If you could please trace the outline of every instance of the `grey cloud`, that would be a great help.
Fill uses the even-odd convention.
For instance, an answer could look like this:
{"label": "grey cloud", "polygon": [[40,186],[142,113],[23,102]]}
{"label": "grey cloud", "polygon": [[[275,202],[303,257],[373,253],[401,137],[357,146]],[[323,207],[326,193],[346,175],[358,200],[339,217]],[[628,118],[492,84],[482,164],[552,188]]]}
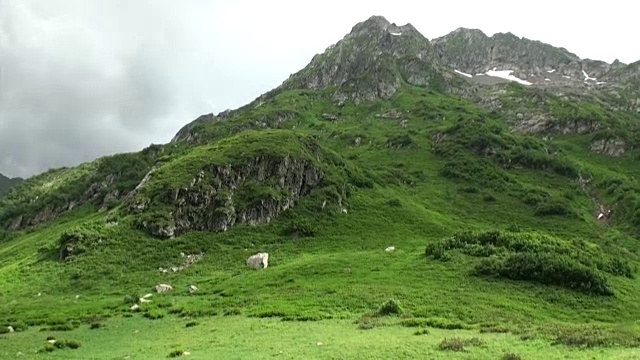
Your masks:
{"label": "grey cloud", "polygon": [[[635,11],[617,11],[622,7],[629,7],[627,2],[611,0],[609,6],[594,12],[558,1],[540,0],[535,6],[519,9],[512,2],[501,0],[444,2],[363,0],[359,1],[328,0],[310,10],[306,3],[295,0],[245,0],[223,1],[217,0],[163,1],[141,0],[0,0],[0,173],[12,176],[29,176],[53,167],[72,166],[107,154],[138,150],[150,144],[167,142],[181,126],[202,114],[238,107],[276,86],[310,61],[313,56],[344,36],[355,23],[377,13],[399,24],[410,22],[429,38],[440,36],[460,26],[481,28],[488,34],[510,31],[518,35],[565,47],[581,56],[611,61],[617,57],[627,62],[640,58],[640,50],[630,45],[635,31]],[[597,27],[584,19],[596,15]]]}

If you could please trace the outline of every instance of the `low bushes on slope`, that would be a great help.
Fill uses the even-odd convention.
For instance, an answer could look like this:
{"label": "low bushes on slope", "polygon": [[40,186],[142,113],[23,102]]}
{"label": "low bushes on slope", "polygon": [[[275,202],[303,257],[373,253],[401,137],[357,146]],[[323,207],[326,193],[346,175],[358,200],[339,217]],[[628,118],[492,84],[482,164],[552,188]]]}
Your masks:
{"label": "low bushes on slope", "polygon": [[484,258],[479,262],[474,264],[472,274],[479,276],[496,276],[516,280],[528,281],[559,286],[588,293],[600,295],[614,295],[604,273],[632,278],[634,274],[628,262],[607,256],[585,242],[569,242],[536,233],[514,233],[495,231],[485,231],[483,232],[461,232],[449,238],[428,245],[425,251],[426,255],[436,259],[446,260],[450,258],[450,251],[457,250],[469,256]]}

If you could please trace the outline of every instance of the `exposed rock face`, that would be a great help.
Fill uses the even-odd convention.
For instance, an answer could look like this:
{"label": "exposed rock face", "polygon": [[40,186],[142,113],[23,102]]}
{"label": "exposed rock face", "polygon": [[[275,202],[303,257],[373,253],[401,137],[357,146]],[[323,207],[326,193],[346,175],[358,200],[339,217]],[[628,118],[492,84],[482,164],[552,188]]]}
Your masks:
{"label": "exposed rock face", "polygon": [[530,82],[544,84],[548,82],[559,83],[583,83],[596,84],[611,80],[611,76],[628,66],[618,61],[611,64],[601,61],[582,59],[563,48],[558,48],[541,42],[518,37],[510,33],[498,33],[489,37],[480,30],[474,29],[459,28],[445,36],[432,40],[442,61],[459,71],[470,75],[483,74],[491,70],[512,70],[514,75],[519,78]]}
{"label": "exposed rock face", "polygon": [[332,99],[339,104],[349,100],[358,103],[381,99],[390,99],[404,83],[415,85],[443,89],[454,84],[457,77],[439,60],[431,43],[410,24],[399,26],[391,23],[381,16],[374,16],[356,25],[352,29],[342,40],[326,49],[324,53],[314,56],[309,65],[302,70],[290,76],[280,87],[265,95],[267,97],[282,90],[303,88],[312,89],[323,89],[333,86],[337,87]]}
{"label": "exposed rock face", "polygon": [[625,153],[627,144],[623,139],[619,138],[613,138],[609,139],[603,139],[597,140],[591,143],[590,149],[595,152],[608,155],[613,157],[617,157],[621,156]]}
{"label": "exposed rock face", "polygon": [[253,255],[247,259],[246,264],[249,267],[256,269],[260,269],[267,268],[268,266],[269,253],[259,253],[254,255]]}
{"label": "exposed rock face", "polygon": [[[324,177],[323,172],[314,166],[310,161],[287,156],[283,157],[260,155],[238,165],[214,166],[200,172],[187,187],[168,189],[168,202],[172,209],[167,222],[160,222],[155,219],[144,220],[140,225],[153,235],[163,238],[169,238],[183,234],[189,231],[211,231],[216,232],[225,231],[236,223],[246,223],[253,225],[268,223],[273,218],[294,205],[299,198],[310,193],[312,189],[320,185]],[[133,212],[144,211],[146,204],[136,202],[130,205]]]}

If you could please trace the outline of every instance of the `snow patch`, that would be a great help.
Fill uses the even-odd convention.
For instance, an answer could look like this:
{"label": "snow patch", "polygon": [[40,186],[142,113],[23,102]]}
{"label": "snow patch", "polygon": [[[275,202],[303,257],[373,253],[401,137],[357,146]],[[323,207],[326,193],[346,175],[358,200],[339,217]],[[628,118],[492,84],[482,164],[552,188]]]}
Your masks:
{"label": "snow patch", "polygon": [[596,85],[606,84],[606,82],[596,82]]}
{"label": "snow patch", "polygon": [[462,72],[458,70],[453,70],[457,73],[464,76],[471,78],[473,77],[472,75]]}
{"label": "snow patch", "polygon": [[552,81],[548,78],[545,78],[545,81]]}
{"label": "snow patch", "polygon": [[586,81],[591,80],[598,81],[596,80],[598,79],[594,78],[589,77],[589,76],[583,69],[582,72],[585,77],[584,81],[586,82]]}
{"label": "snow patch", "polygon": [[396,33],[397,32],[390,32],[391,35],[395,36],[399,36],[403,33],[400,32]]}
{"label": "snow patch", "polygon": [[546,71],[549,73],[553,73],[557,70],[553,69],[551,70]]}
{"label": "snow patch", "polygon": [[520,79],[515,76],[511,75],[513,72],[513,70],[503,70],[497,71],[495,67],[494,70],[487,71],[485,74],[489,76],[492,76],[502,78],[508,80],[513,81],[526,85],[531,85],[533,84],[525,80]]}
{"label": "snow patch", "polygon": [[564,75],[562,76],[565,78],[570,79],[570,76]]}

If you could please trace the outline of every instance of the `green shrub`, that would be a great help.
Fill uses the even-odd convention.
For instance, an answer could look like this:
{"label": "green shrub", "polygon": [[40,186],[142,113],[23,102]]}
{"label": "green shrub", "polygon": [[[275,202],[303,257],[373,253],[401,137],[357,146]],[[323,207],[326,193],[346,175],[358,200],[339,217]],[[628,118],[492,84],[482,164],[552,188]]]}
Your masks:
{"label": "green shrub", "polygon": [[311,224],[308,220],[295,220],[288,224],[285,228],[283,232],[284,236],[303,237],[312,237],[316,235],[316,230],[315,226]]}
{"label": "green shrub", "polygon": [[182,356],[184,353],[184,351],[182,350],[174,350],[170,352],[167,357],[170,358],[174,358]]}
{"label": "green shrub", "polygon": [[143,317],[147,318],[151,320],[155,320],[163,318],[165,316],[165,312],[158,310],[149,310],[143,314]]}
{"label": "green shrub", "polygon": [[397,315],[401,315],[403,312],[399,302],[393,299],[391,299],[386,302],[378,309],[377,314],[380,316]]}
{"label": "green shrub", "polygon": [[482,340],[476,337],[464,339],[457,337],[452,338],[444,338],[438,346],[438,349],[444,351],[455,351],[457,352],[466,351],[466,347],[475,346],[480,346],[484,344]]}
{"label": "green shrub", "polygon": [[64,323],[66,324],[59,324],[51,326],[46,329],[49,331],[71,331],[75,329],[77,327],[72,324],[68,323]]}
{"label": "green shrub", "polygon": [[613,295],[613,290],[609,287],[607,279],[601,271],[616,275],[633,278],[635,273],[627,261],[611,257],[594,248],[584,241],[569,242],[536,233],[520,232],[516,233],[492,230],[477,232],[463,231],[449,238],[430,244],[426,247],[425,254],[436,259],[446,258],[448,251],[458,250],[467,255],[483,258],[473,266],[472,274],[480,276],[498,276],[514,280],[531,281],[551,285],[555,285],[587,293],[602,295]]}
{"label": "green shrub", "polygon": [[504,360],[522,360],[522,358],[519,354],[510,352],[503,354],[503,355],[501,359]]}
{"label": "green shrub", "polygon": [[76,227],[62,233],[58,240],[59,254],[59,260],[68,260],[84,253],[98,244],[104,241],[104,236],[94,229],[92,228]]}
{"label": "green shrub", "polygon": [[569,202],[563,199],[556,199],[554,200],[552,199],[538,204],[535,210],[535,216],[566,216],[573,215],[574,213]]}
{"label": "green shrub", "polygon": [[532,281],[544,284],[556,285],[593,294],[609,296],[614,294],[609,286],[606,278],[601,273],[582,264],[570,258],[553,254],[531,253],[514,253],[503,259],[493,257],[480,262],[474,269],[474,275],[496,275],[510,279]]}
{"label": "green shrub", "polygon": [[428,329],[419,329],[414,332],[414,335],[428,335],[430,333]]}
{"label": "green shrub", "polygon": [[386,205],[390,207],[402,207],[402,203],[399,199],[395,198],[394,199],[390,199],[386,201]]}

